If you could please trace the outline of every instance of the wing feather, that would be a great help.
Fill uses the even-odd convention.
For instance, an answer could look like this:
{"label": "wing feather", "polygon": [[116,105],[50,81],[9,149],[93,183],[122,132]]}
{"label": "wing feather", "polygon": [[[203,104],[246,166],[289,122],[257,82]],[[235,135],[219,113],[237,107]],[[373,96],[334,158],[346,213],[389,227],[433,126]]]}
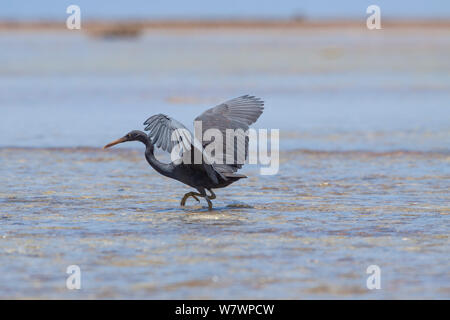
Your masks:
{"label": "wing feather", "polygon": [[157,114],[147,119],[143,124],[146,125],[145,129],[155,145],[159,148],[170,153],[175,145],[175,143],[182,143],[184,147],[184,142],[180,139],[180,135],[177,135],[178,141],[172,142],[172,135],[175,130],[180,129],[188,130],[185,126],[176,120],[167,116],[163,114]]}
{"label": "wing feather", "polygon": [[[224,157],[223,161],[235,171],[242,167],[242,163],[238,163],[243,159],[246,160],[248,153],[248,137],[244,137],[244,141],[237,139],[237,143],[234,143],[234,157],[235,161],[232,163],[225,162],[231,151],[226,149],[226,130],[229,129],[236,130],[241,129],[245,132],[248,130],[250,125],[257,121],[264,109],[264,102],[260,99],[249,95],[245,95],[227,101],[207,110],[195,119],[195,121],[202,121],[202,129],[203,133],[207,130],[212,128],[220,130],[224,138],[223,143]],[[208,141],[203,142],[203,147],[205,147],[212,142]]]}

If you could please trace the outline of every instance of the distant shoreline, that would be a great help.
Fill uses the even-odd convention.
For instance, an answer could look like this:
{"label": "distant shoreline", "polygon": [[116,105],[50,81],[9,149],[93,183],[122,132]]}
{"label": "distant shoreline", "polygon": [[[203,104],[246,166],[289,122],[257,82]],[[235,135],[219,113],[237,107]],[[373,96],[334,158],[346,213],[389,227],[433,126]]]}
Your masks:
{"label": "distant shoreline", "polygon": [[[92,20],[82,21],[82,29],[94,33],[99,32],[101,33],[105,30],[117,29],[140,32],[140,31],[163,30],[187,30],[250,29],[289,29],[296,30],[346,28],[359,28],[366,25],[365,19],[357,20],[341,20],[337,19],[333,20],[308,20],[300,19],[282,20],[243,20],[239,19],[217,20],[106,20]],[[24,21],[4,20],[0,22],[0,31],[61,31],[66,30],[65,21]],[[450,28],[450,19],[417,20],[404,20],[382,19],[382,29],[407,29],[416,28],[439,29]]]}

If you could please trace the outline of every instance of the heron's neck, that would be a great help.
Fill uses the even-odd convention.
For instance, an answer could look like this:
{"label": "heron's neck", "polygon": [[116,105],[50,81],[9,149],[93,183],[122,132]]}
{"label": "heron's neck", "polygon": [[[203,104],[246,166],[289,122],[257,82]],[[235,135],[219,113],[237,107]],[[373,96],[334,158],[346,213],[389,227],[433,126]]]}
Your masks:
{"label": "heron's neck", "polygon": [[161,161],[157,160],[154,154],[154,148],[150,140],[148,138],[146,145],[145,157],[149,164],[159,173],[168,177],[172,177],[173,168],[173,164],[171,163],[168,164],[160,162]]}

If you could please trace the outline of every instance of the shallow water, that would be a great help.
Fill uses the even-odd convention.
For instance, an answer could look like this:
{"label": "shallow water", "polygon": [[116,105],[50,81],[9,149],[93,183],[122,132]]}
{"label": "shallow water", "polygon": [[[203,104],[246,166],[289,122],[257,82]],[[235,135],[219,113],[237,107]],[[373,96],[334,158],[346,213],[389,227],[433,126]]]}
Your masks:
{"label": "shallow water", "polygon": [[[250,32],[149,33],[135,40],[102,41],[77,33],[0,33],[0,60],[6,62],[0,65],[0,165],[2,169],[0,191],[0,298],[41,298],[450,298],[449,246],[450,132],[450,61],[450,31],[383,31],[377,35],[360,30],[308,31],[283,33]],[[142,129],[141,122],[154,113],[164,112],[187,124],[207,107],[247,92],[264,98],[267,107],[257,126],[281,129],[281,165],[277,176],[259,176],[258,167],[246,166],[242,172],[250,177],[218,192],[211,212],[191,198],[184,209],[178,203],[188,187],[157,174],[146,164],[141,147],[134,143],[106,151],[99,147],[133,129]],[[82,270],[82,290],[66,290],[66,267],[75,264]],[[381,290],[366,289],[366,267],[376,263],[382,271]]]}
{"label": "shallow water", "polygon": [[[167,298],[269,298],[313,298],[346,297],[350,298],[449,297],[448,254],[449,153],[426,153],[406,152],[392,153],[291,151],[282,154],[282,168],[277,176],[258,176],[256,169],[247,171],[250,178],[217,192],[214,211],[208,212],[204,203],[197,204],[192,198],[184,209],[179,207],[180,197],[190,188],[160,176],[148,167],[141,152],[131,150],[107,151],[92,149],[6,149],[0,149],[6,179],[1,192],[1,217],[2,296],[24,297]],[[65,268],[73,263],[82,268],[83,290],[71,292],[64,288]],[[366,267],[372,264],[380,265],[382,272],[382,290],[375,292],[365,289]]]}

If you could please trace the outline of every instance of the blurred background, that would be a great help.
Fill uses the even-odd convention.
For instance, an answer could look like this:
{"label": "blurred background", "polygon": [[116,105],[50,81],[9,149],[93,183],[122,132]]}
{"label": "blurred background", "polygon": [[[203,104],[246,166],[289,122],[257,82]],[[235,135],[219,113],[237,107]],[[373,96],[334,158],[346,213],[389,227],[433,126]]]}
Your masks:
{"label": "blurred background", "polygon": [[267,101],[268,109],[257,125],[282,129],[285,138],[297,135],[294,147],[326,149],[370,148],[375,149],[440,149],[448,139],[449,117],[449,29],[450,5],[445,1],[380,1],[382,30],[368,30],[366,26],[366,9],[371,3],[364,1],[344,1],[337,6],[333,1],[284,1],[275,7],[271,1],[235,1],[213,4],[206,1],[175,2],[155,1],[131,1],[111,3],[107,1],[78,1],[81,11],[81,30],[68,30],[65,25],[69,1],[46,1],[30,4],[23,1],[5,1],[1,9],[0,96],[3,113],[0,124],[0,146],[100,146],[113,135],[140,128],[143,121],[152,114],[165,110],[187,125],[204,109],[232,97],[247,94],[257,95]]}
{"label": "blurred background", "polygon": [[[450,292],[448,227],[450,176],[450,2],[445,0],[349,1],[252,1],[137,1],[17,1],[7,0],[0,3],[0,165],[2,172],[0,191],[0,298],[412,298],[449,298]],[[248,166],[242,171],[250,177],[238,185],[217,192],[216,211],[208,212],[196,202],[181,210],[177,201],[188,189],[153,172],[144,161],[141,145],[129,143],[107,152],[100,147],[134,129],[143,129],[142,123],[153,114],[166,113],[191,128],[193,119],[207,108],[246,93],[264,99],[265,110],[255,127],[280,129],[280,172],[274,176],[259,176],[257,168]],[[65,289],[66,266],[79,264],[83,273],[83,290],[75,292]],[[382,290],[366,290],[366,270],[370,263],[379,265],[383,273]],[[66,29],[67,7],[73,3],[81,8],[81,30]],[[368,30],[366,8],[373,3],[381,7],[381,30]]]}

